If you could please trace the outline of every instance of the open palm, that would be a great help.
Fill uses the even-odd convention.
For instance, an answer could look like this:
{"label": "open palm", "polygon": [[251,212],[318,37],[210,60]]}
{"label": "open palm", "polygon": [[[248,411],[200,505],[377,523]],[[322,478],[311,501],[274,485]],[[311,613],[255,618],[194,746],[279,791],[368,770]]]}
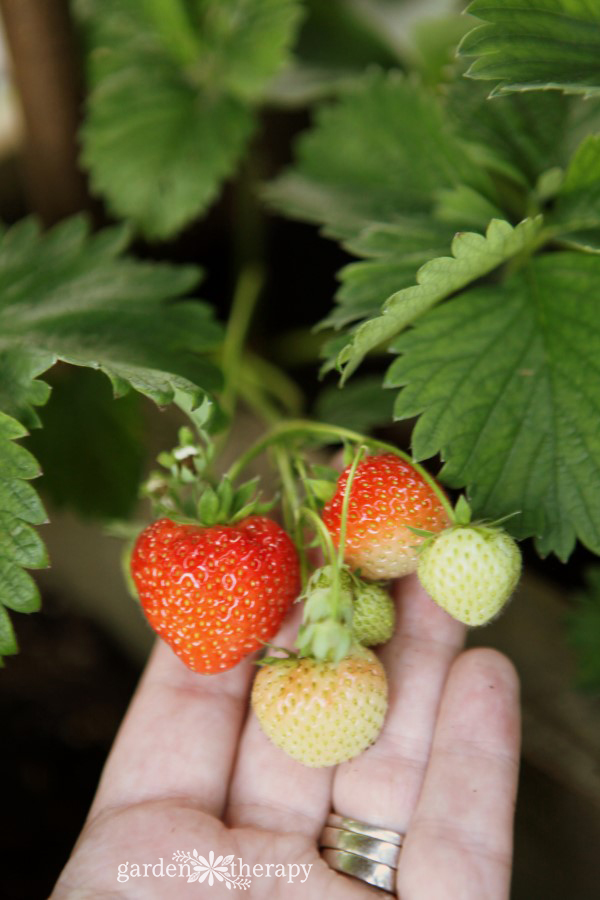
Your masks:
{"label": "open palm", "polygon": [[[311,770],[287,757],[264,737],[253,714],[248,714],[248,696],[255,668],[249,660],[217,678],[194,676],[162,643],[156,647],[111,753],[85,827],[52,897],[145,897],[232,896],[223,881],[188,884],[186,878],[146,876],[117,881],[118,867],[172,862],[174,853],[196,851],[205,858],[233,855],[251,868],[262,864],[246,895],[255,898],[325,898],[335,900],[386,896],[379,891],[331,870],[318,855],[317,840],[330,811],[407,834],[398,869],[397,893],[404,900],[506,900],[509,894],[512,850],[512,828],[519,753],[518,684],[511,663],[492,649],[461,652],[465,629],[433,604],[412,575],[395,584],[399,616],[395,636],[381,653],[390,684],[390,705],[385,727],[377,743],[357,759],[334,768]],[[275,877],[275,865],[265,874],[268,862],[299,873],[291,883],[287,877]],[[289,623],[278,640],[289,637]]]}

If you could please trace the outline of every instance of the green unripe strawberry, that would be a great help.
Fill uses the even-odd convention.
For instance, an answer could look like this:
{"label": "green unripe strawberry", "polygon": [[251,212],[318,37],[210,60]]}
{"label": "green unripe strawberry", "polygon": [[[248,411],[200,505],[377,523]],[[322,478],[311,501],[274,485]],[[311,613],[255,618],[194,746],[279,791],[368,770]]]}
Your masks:
{"label": "green unripe strawberry", "polygon": [[[378,584],[364,581],[344,567],[337,570],[331,565],[324,565],[312,574],[303,597],[305,602],[303,623],[296,644],[302,654],[324,661],[337,661],[347,655],[353,642],[368,646],[385,643],[392,635],[395,623],[395,608],[389,593]],[[336,577],[338,594],[335,598]]]}
{"label": "green unripe strawberry", "polygon": [[435,602],[453,617],[467,625],[474,626],[486,624],[498,614],[507,602],[515,588],[519,579],[522,565],[520,552],[516,543],[505,531],[496,527],[480,525],[455,525],[439,534],[424,547],[420,555],[418,565],[418,576],[423,586]]}
{"label": "green unripe strawberry", "polygon": [[395,606],[389,592],[378,584],[359,582],[355,589],[353,616],[353,629],[355,640],[366,647],[385,643],[391,638],[395,625]]}
{"label": "green unripe strawberry", "polygon": [[281,749],[293,758],[310,767],[322,767],[336,765],[353,758],[362,752],[376,740],[382,728],[387,708],[387,681],[382,665],[372,651],[356,646],[349,655],[338,663],[322,662],[309,658],[295,658],[273,661],[263,666],[257,674],[252,691],[252,707],[265,734]]}

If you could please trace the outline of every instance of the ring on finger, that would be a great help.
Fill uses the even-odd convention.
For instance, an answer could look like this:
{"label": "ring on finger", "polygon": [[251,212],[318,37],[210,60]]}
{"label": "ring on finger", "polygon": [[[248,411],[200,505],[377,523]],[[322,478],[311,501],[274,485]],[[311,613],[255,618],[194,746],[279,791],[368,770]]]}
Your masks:
{"label": "ring on finger", "polygon": [[331,813],[321,834],[320,841],[321,855],[331,868],[362,881],[394,895],[397,869],[404,836],[397,832]]}

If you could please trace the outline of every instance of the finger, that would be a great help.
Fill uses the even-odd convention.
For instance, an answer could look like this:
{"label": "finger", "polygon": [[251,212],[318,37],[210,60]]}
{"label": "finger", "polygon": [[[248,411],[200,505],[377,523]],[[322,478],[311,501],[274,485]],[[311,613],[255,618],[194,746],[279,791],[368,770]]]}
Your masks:
{"label": "finger", "polygon": [[397,603],[398,619],[394,636],[381,652],[389,683],[389,707],[384,728],[378,740],[366,753],[338,768],[333,787],[333,806],[339,814],[405,833],[420,792],[429,755],[440,701],[448,671],[464,640],[465,629],[432,602],[414,574],[401,580],[394,587]]}
{"label": "finger", "polygon": [[92,815],[109,806],[125,805],[163,797],[185,797],[207,812],[220,817],[223,810],[237,742],[247,709],[247,701],[253,666],[248,660],[231,670],[217,676],[203,676],[191,672],[162,641],[158,641],[118,735],[106,765],[92,809]]}
{"label": "finger", "polygon": [[402,853],[399,874],[399,895],[409,897],[426,895],[429,900],[458,897],[468,900],[507,900],[509,893],[512,852],[512,830],[517,781],[520,737],[517,676],[510,662],[495,650],[478,649],[465,652],[453,666],[443,698],[424,786]]}
{"label": "finger", "polygon": [[[316,839],[330,810],[332,770],[307,768],[291,758],[269,741],[261,729],[256,716],[252,713],[248,718],[241,737],[239,753],[231,783],[225,820],[230,826],[252,826],[282,832],[298,832],[312,839]],[[284,646],[291,646],[300,622],[302,610],[298,607],[274,643]]]}

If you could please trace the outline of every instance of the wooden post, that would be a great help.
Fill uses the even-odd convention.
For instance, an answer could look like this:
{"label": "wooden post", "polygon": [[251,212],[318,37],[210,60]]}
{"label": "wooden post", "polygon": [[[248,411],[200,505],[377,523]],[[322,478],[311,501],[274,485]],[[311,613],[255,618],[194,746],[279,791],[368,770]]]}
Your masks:
{"label": "wooden post", "polygon": [[68,0],[0,0],[0,7],[12,60],[14,76],[21,103],[25,128],[25,158],[26,188],[31,206],[47,225],[89,206],[83,175],[77,165],[77,133],[81,92],[81,86]]}

